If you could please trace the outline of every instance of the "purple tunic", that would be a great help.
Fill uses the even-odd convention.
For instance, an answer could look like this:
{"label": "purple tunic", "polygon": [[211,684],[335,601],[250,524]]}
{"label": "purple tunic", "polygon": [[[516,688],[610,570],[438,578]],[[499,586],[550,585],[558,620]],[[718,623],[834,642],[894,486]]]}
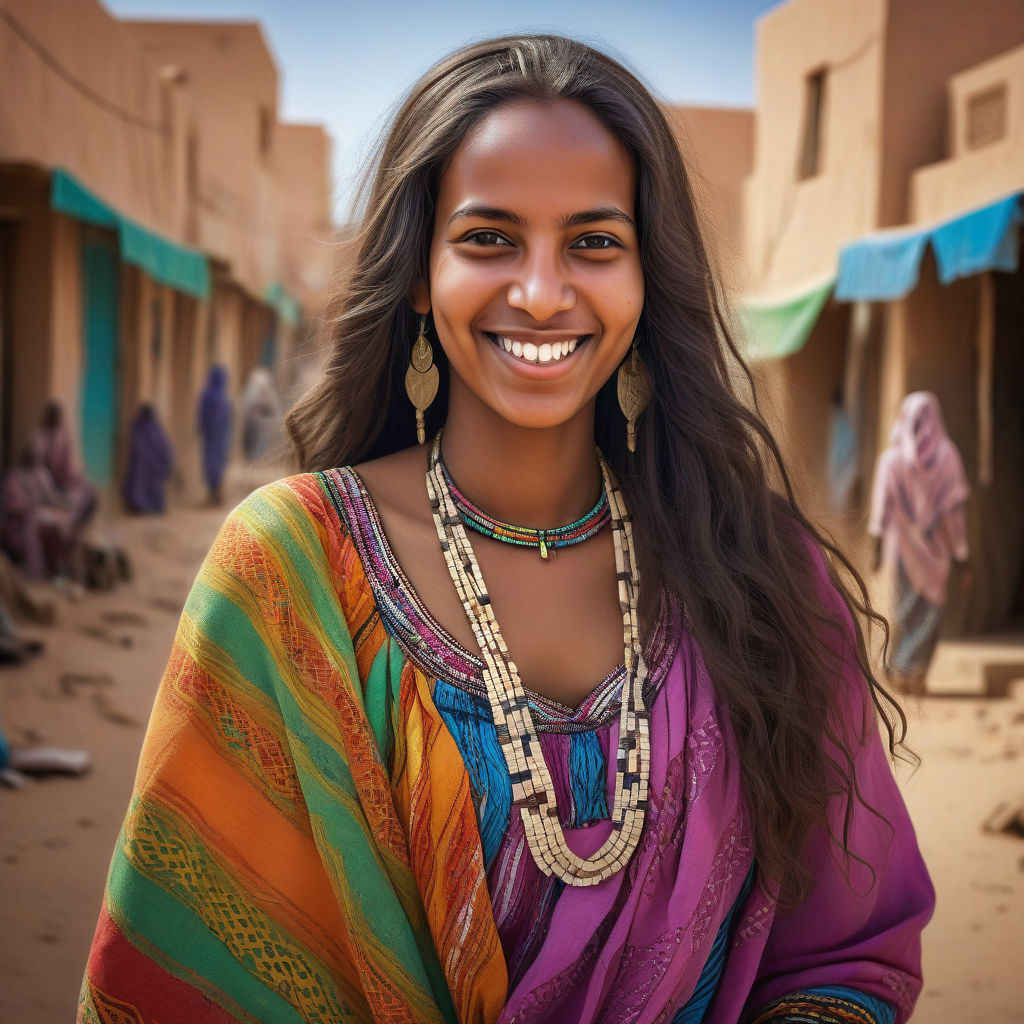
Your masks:
{"label": "purple tunic", "polygon": [[[520,815],[511,813],[508,781],[483,695],[480,659],[463,648],[432,618],[394,558],[371,500],[352,470],[326,473],[364,565],[383,624],[409,658],[433,679],[431,694],[465,760],[475,798],[493,911],[509,969],[509,994],[499,1024],[665,1022],[683,1020],[699,995],[703,999],[693,1020],[722,1024],[752,1019],[780,998],[829,985],[880,1008],[851,1019],[906,1021],[921,988],[920,934],[933,908],[934,893],[879,736],[874,711],[856,665],[852,621],[815,548],[818,595],[840,625],[832,640],[846,668],[836,683],[843,712],[834,723],[856,750],[856,775],[862,795],[886,820],[856,804],[849,834],[853,858],[847,865],[822,826],[812,838],[805,855],[817,884],[809,898],[794,911],[777,914],[773,894],[749,882],[754,866],[750,816],[743,797],[732,734],[701,655],[684,624],[666,613],[648,648],[652,798],[641,840],[626,870],[590,888],[568,887],[541,874],[527,848]],[[614,798],[615,772],[607,754],[617,747],[621,670],[610,674],[575,711],[533,694],[534,716],[569,846],[582,857],[595,852],[611,834],[607,810]],[[841,836],[844,803],[837,798],[829,809],[829,829]],[[596,771],[597,800],[578,780]]]}

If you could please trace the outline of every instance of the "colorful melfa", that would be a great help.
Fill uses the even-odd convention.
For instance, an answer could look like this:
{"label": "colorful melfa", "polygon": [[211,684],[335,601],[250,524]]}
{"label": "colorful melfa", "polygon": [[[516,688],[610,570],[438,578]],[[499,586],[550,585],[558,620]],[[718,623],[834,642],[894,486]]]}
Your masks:
{"label": "colorful melfa", "polygon": [[[186,606],[146,740],[131,806],[117,846],[80,1001],[79,1020],[187,1024],[338,1022],[492,1024],[776,1021],[802,1014],[816,1020],[879,1024],[906,1020],[920,989],[919,934],[933,907],[933,893],[855,668],[840,680],[847,712],[836,727],[864,735],[855,764],[861,792],[882,817],[857,805],[850,827],[851,858],[843,859],[821,829],[806,851],[819,884],[798,910],[780,915],[753,862],[751,833],[727,722],[686,624],[667,610],[650,640],[651,802],[640,843],[627,869],[591,888],[569,887],[540,873],[529,853],[484,692],[479,658],[459,646],[431,617],[395,561],[370,498],[352,470],[295,477],[257,491],[230,516],[206,561]],[[611,673],[576,710],[532,694],[535,719],[569,845],[585,857],[608,839],[622,669]],[[821,593],[849,628],[836,638],[852,667],[852,624],[821,563]],[[842,834],[841,805],[831,827]]]}

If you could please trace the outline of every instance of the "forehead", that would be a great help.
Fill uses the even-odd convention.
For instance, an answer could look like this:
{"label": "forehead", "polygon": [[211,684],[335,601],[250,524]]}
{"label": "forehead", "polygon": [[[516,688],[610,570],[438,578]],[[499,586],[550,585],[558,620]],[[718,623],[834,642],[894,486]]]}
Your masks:
{"label": "forehead", "polygon": [[438,200],[439,214],[468,202],[480,202],[521,213],[549,209],[557,215],[614,204],[633,216],[636,181],[635,163],[630,153],[589,108],[572,100],[508,102],[487,113],[468,133],[441,176]]}

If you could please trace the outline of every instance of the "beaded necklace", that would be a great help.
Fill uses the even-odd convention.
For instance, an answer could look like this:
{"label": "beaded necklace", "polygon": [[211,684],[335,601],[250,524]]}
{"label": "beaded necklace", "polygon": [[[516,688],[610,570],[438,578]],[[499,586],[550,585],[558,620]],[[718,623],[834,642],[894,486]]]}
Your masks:
{"label": "beaded necklace", "polygon": [[622,691],[611,836],[591,858],[581,858],[568,847],[558,815],[555,790],[540,747],[527,696],[499,628],[481,572],[441,464],[439,432],[432,443],[426,481],[435,524],[448,569],[468,617],[483,658],[483,673],[492,716],[511,780],[513,805],[519,808],[530,851],[540,870],[573,886],[592,886],[614,875],[628,863],[638,843],[646,815],[650,766],[649,715],[642,692],[648,669],[641,650],[637,609],[639,578],[633,551],[631,523],[617,482],[599,449],[598,453],[613,532],[619,598],[623,621],[625,678]]}
{"label": "beaded necklace", "polygon": [[538,548],[542,559],[549,558],[549,551],[577,544],[594,536],[611,521],[611,516],[606,489],[602,486],[602,492],[595,506],[583,516],[569,524],[548,529],[538,529],[509,524],[491,517],[476,506],[460,492],[451,477],[443,458],[439,456],[439,462],[447,489],[450,493],[464,525],[485,536],[501,542],[519,546]]}

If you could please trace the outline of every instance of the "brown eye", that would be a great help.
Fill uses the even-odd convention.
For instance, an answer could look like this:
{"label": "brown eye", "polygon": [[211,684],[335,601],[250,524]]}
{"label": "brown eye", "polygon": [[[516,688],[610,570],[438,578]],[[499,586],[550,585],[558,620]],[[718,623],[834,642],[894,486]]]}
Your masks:
{"label": "brown eye", "polygon": [[496,246],[506,246],[511,244],[502,236],[496,232],[492,231],[477,231],[467,236],[464,240],[471,243],[487,247]]}
{"label": "brown eye", "polygon": [[570,247],[574,249],[580,249],[590,251],[602,251],[621,246],[616,240],[608,236],[602,235],[588,235],[580,239]]}

